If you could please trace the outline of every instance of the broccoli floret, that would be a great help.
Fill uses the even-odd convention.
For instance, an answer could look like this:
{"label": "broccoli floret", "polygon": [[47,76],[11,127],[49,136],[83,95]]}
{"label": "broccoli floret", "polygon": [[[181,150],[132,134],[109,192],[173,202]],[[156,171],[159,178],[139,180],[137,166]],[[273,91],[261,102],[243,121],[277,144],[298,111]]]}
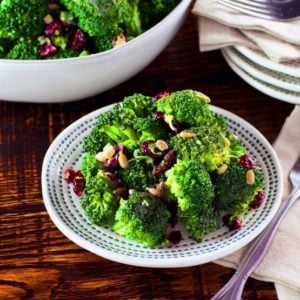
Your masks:
{"label": "broccoli floret", "polygon": [[148,162],[144,159],[130,159],[129,162],[128,167],[117,171],[117,174],[121,181],[124,186],[129,189],[135,189],[141,191],[145,190],[146,188],[151,186],[158,181],[158,177],[153,175],[152,174],[153,164]]}
{"label": "broccoli floret", "polygon": [[148,140],[154,140],[162,139],[164,140],[168,138],[168,129],[166,125],[166,123],[158,121],[152,117],[147,117],[143,118],[137,118],[133,124],[133,128],[138,132],[141,134],[139,141],[141,143]]}
{"label": "broccoli floret", "polygon": [[[215,205],[218,210],[223,211],[236,216],[243,217],[244,213],[248,210],[249,205],[252,201],[257,193],[263,189],[265,184],[262,170],[260,168],[250,169],[252,170],[242,167],[238,162],[238,160],[234,160],[228,166],[227,170],[222,174],[217,176],[215,182]],[[255,180],[253,184],[247,184],[247,171],[254,172]]]}
{"label": "broccoli floret", "polygon": [[83,157],[81,167],[81,171],[87,183],[88,182],[89,182],[92,177],[96,176],[99,170],[102,169],[103,169],[103,163],[102,163],[96,159],[95,155],[90,153],[85,153]]}
{"label": "broccoli floret", "polygon": [[178,203],[179,212],[190,212],[198,210],[205,211],[211,206],[214,198],[214,188],[209,174],[203,165],[199,161],[195,160],[178,160],[176,164],[172,168],[166,172],[166,185],[169,186],[169,192],[177,199]]}
{"label": "broccoli floret", "polygon": [[[153,102],[152,98],[141,94],[135,94],[127,97],[126,96],[122,102],[114,106],[112,110],[100,115],[90,135],[85,138],[84,145],[85,151],[96,153],[104,147],[107,143],[124,145],[128,149],[132,150],[138,146],[141,141],[140,138],[143,134],[143,132],[139,132],[133,127],[137,118],[143,118],[149,116],[153,108]],[[145,133],[146,137],[149,133]]]}
{"label": "broccoli floret", "polygon": [[195,160],[183,161],[179,160],[170,170],[166,172],[166,185],[169,186],[169,192],[178,203],[178,215],[188,231],[194,239],[198,241],[202,240],[204,235],[218,228],[219,224],[219,217],[213,207],[214,191],[214,187],[209,174],[201,163]]}
{"label": "broccoli floret", "polygon": [[9,50],[6,56],[7,59],[38,59],[39,57],[37,40],[33,40],[28,38],[20,38],[16,44]]}
{"label": "broccoli floret", "polygon": [[213,206],[210,206],[205,212],[201,211],[197,211],[189,213],[181,213],[180,219],[185,226],[188,232],[191,236],[191,237],[197,241],[199,241],[203,240],[204,236],[209,233],[219,228],[220,226],[220,217],[218,213],[217,214]]}
{"label": "broccoli floret", "polygon": [[87,216],[92,223],[96,225],[107,225],[111,220],[114,216],[117,206],[116,196],[114,192],[115,187],[104,174],[104,170],[99,170],[95,176],[90,177],[86,184],[83,195],[80,199],[81,204]]}
{"label": "broccoli floret", "polygon": [[164,114],[173,116],[177,122],[191,126],[205,125],[209,126],[214,123],[219,123],[221,117],[217,117],[210,109],[208,103],[210,99],[202,93],[191,90],[183,90],[172,93],[169,95],[161,98],[156,102],[157,110],[164,113]]}
{"label": "broccoli floret", "polygon": [[142,24],[145,29],[147,29],[151,27],[157,23],[167,15],[180,1],[181,0],[144,0],[139,2],[139,8],[141,16]]}
{"label": "broccoli floret", "polygon": [[48,2],[44,0],[30,0],[26,1],[22,0],[2,0],[0,3],[0,39],[5,38],[12,40],[23,38],[28,38],[35,39],[43,32],[44,24],[44,17],[46,16],[48,9]]}
{"label": "broccoli floret", "polygon": [[[244,154],[244,149],[240,141],[235,139],[234,135],[227,133],[222,133],[218,128],[207,126],[200,126],[196,127],[193,127],[183,131],[183,132],[172,137],[169,142],[170,146],[174,149],[177,158],[184,160],[195,159],[203,163],[208,170],[213,171],[223,164],[228,164],[231,158],[236,157],[236,158]],[[186,138],[183,133],[187,133],[195,136],[193,136]]]}
{"label": "broccoli floret", "polygon": [[161,244],[164,240],[170,214],[163,202],[157,198],[146,192],[135,192],[130,195],[128,200],[121,199],[120,204],[115,216],[115,221],[113,228],[117,233],[131,240],[139,242],[148,247],[153,247]]}

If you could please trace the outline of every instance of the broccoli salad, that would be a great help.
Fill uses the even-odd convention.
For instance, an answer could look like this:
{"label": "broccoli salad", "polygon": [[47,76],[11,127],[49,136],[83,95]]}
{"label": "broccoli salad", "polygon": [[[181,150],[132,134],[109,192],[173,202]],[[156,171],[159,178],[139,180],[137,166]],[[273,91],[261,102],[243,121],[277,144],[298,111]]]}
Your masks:
{"label": "broccoli salad", "polygon": [[179,220],[185,227],[190,236],[197,241],[201,241],[205,235],[219,228],[222,222],[232,230],[239,230],[243,225],[243,217],[248,210],[258,208],[265,199],[264,188],[265,184],[262,170],[256,158],[247,154],[238,136],[229,131],[224,117],[216,114],[209,107],[210,98],[199,92],[188,89],[171,93],[164,92],[154,97],[136,94],[126,97],[109,111],[99,116],[95,125],[90,134],[84,139],[84,153],[80,170],[68,169],[64,171],[64,179],[73,186],[74,192],[80,197],[80,201],[87,217],[95,226],[109,226],[120,235],[149,247],[161,245],[170,246],[179,243],[182,238],[182,233],[174,228]]}
{"label": "broccoli salad", "polygon": [[76,57],[104,51],[120,46],[139,35],[153,26],[166,16],[181,0],[96,0],[32,0],[28,1],[18,0],[0,0],[0,58],[13,59],[50,59]]}

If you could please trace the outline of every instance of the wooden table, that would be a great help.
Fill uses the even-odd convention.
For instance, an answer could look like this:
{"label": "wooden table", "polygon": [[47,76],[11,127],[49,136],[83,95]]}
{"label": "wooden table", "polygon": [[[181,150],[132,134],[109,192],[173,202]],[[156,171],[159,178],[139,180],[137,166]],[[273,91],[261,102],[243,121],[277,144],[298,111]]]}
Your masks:
{"label": "wooden table", "polygon": [[[280,130],[285,119],[292,110],[293,105],[273,99],[257,91],[234,74],[224,61],[219,51],[204,53],[199,52],[195,17],[189,16],[181,30],[166,50],[149,66],[132,79],[113,89],[95,97],[76,102],[56,104],[41,104],[19,103],[0,101],[0,268],[0,299],[193,299],[209,299],[232,276],[232,270],[224,268],[212,263],[187,268],[167,269],[154,269],[129,266],[109,261],[81,249],[61,234],[51,221],[44,207],[40,183],[41,166],[45,152],[52,141],[65,127],[80,117],[106,104],[121,100],[125,96],[138,91],[152,96],[163,90],[172,91],[189,88],[199,90],[210,96],[213,104],[234,112],[251,123],[264,134],[269,141],[273,142]],[[244,296],[248,299],[277,299],[273,284],[250,279],[245,288]]]}

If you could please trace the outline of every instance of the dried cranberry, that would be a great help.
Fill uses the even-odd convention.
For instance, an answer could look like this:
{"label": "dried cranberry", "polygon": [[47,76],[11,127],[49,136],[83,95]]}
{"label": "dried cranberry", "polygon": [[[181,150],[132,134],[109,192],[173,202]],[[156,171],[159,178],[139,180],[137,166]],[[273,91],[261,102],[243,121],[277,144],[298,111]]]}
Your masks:
{"label": "dried cranberry", "polygon": [[117,157],[116,155],[114,156],[113,157],[109,159],[104,162],[104,167],[107,169],[115,169],[119,167],[119,162]]}
{"label": "dried cranberry", "polygon": [[73,189],[74,193],[78,196],[81,196],[83,193],[85,186],[85,179],[81,172],[77,170],[76,175],[73,181]]}
{"label": "dried cranberry", "polygon": [[170,129],[176,133],[179,133],[180,131],[180,127],[179,123],[175,120],[171,120],[171,122],[169,124]]}
{"label": "dried cranberry", "polygon": [[127,200],[129,197],[129,193],[128,189],[124,188],[117,188],[119,189],[115,190],[116,196],[116,200],[119,204],[119,202],[121,198],[125,200]]}
{"label": "dried cranberry", "polygon": [[54,21],[46,25],[45,31],[45,35],[49,37],[56,36],[60,35],[62,33],[63,27],[61,22],[59,21]]}
{"label": "dried cranberry", "polygon": [[41,45],[39,49],[39,52],[40,56],[45,57],[52,55],[53,55],[57,52],[57,48],[51,43],[47,43],[42,45]]}
{"label": "dried cranberry", "polygon": [[163,91],[158,94],[154,96],[154,99],[157,100],[159,99],[170,95],[170,93],[166,91]]}
{"label": "dried cranberry", "polygon": [[224,216],[223,216],[222,220],[225,225],[229,227],[230,230],[240,230],[242,228],[243,224],[242,220],[237,216],[231,215],[232,214],[228,214]]}
{"label": "dried cranberry", "polygon": [[124,154],[124,146],[121,144],[117,144],[115,148],[116,152],[123,152]]}
{"label": "dried cranberry", "polygon": [[164,114],[165,113],[156,111],[152,113],[152,116],[157,120],[164,120]]}
{"label": "dried cranberry", "polygon": [[112,184],[118,186],[120,184],[120,180],[114,173],[108,172],[103,173],[105,174],[105,175],[109,180]]}
{"label": "dried cranberry", "polygon": [[241,156],[239,159],[239,164],[243,167],[249,169],[251,169],[256,168],[261,166],[255,157],[248,154],[245,155]]}
{"label": "dried cranberry", "polygon": [[155,145],[155,141],[150,140],[143,142],[141,145],[141,152],[146,155],[153,158],[159,158],[163,156],[164,152],[165,151],[160,151]]}
{"label": "dried cranberry", "polygon": [[166,239],[170,241],[173,245],[177,244],[181,241],[182,237],[182,236],[181,232],[176,230],[177,231],[172,231],[168,233]]}
{"label": "dried cranberry", "polygon": [[71,46],[72,49],[75,50],[81,50],[83,46],[86,41],[86,35],[82,30],[78,29],[77,29],[74,35],[73,40]]}
{"label": "dried cranberry", "polygon": [[174,150],[170,149],[172,150],[169,150],[167,154],[166,154],[161,162],[161,163],[154,167],[152,174],[155,175],[161,174],[165,172],[167,170],[173,165],[174,159]]}
{"label": "dried cranberry", "polygon": [[71,183],[72,183],[76,175],[76,171],[72,168],[69,168],[65,170],[63,174],[63,177],[66,182],[70,184]]}
{"label": "dried cranberry", "polygon": [[250,208],[256,209],[260,207],[265,200],[266,197],[264,192],[263,191],[259,191],[256,195],[252,202],[249,205]]}

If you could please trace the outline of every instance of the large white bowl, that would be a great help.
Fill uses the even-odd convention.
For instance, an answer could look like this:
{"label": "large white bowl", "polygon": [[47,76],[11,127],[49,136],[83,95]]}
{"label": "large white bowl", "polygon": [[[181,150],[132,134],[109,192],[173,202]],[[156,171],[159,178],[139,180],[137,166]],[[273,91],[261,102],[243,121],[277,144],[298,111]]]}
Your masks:
{"label": "large white bowl", "polygon": [[159,23],[147,31],[121,47],[104,52],[83,57],[55,60],[40,60],[29,61],[0,59],[0,100],[44,103],[63,102],[81,99],[92,96],[105,91],[123,82],[133,76],[144,68],[166,47],[176,34],[183,22],[186,15],[189,11],[191,0],[182,0],[180,4],[168,15]]}

